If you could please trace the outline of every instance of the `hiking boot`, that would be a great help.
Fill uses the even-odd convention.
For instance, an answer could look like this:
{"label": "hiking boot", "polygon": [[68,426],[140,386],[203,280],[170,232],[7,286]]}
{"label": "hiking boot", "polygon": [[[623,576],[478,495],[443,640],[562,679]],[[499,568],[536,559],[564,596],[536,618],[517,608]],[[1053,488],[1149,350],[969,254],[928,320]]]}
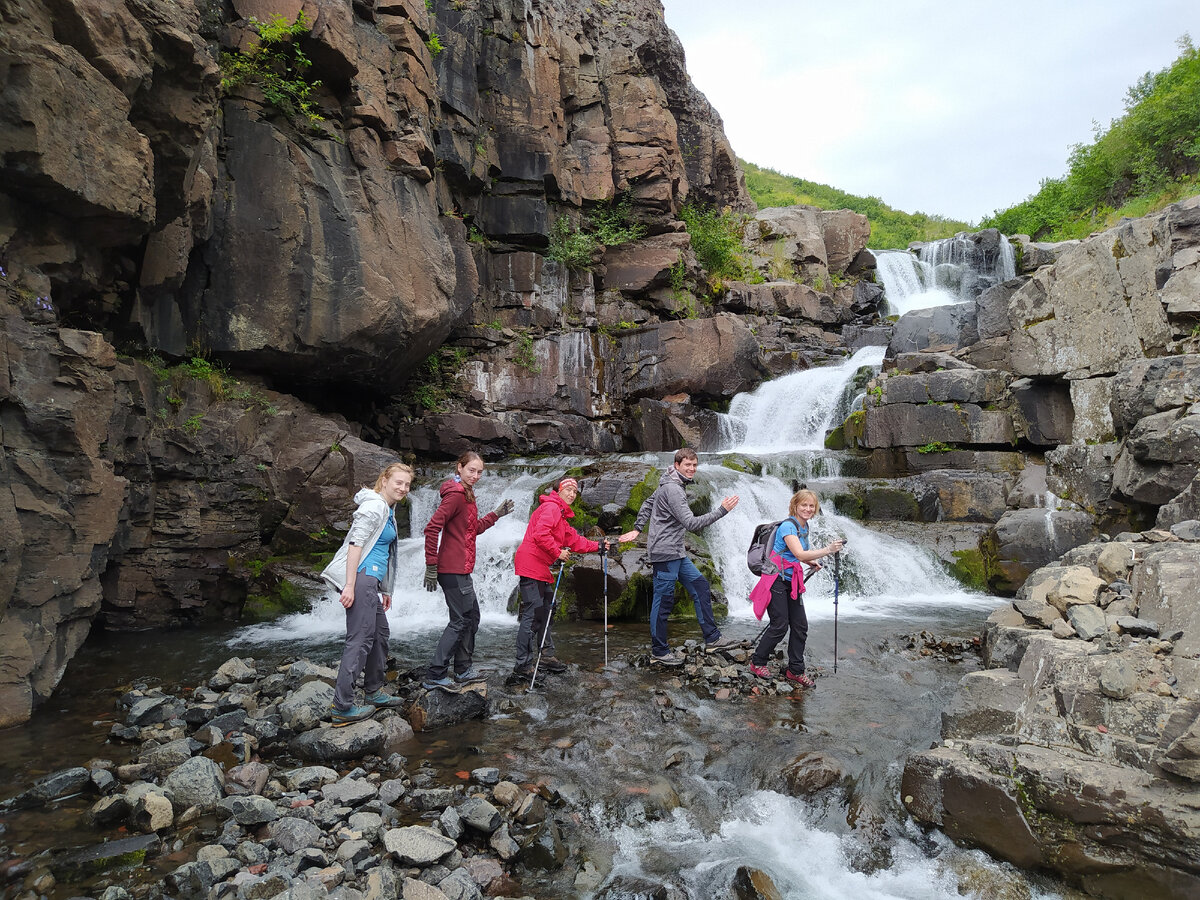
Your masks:
{"label": "hiking boot", "polygon": [[684,665],[686,658],[669,650],[665,654],[661,655],[652,654],[652,658],[653,662],[669,667],[676,667]]}
{"label": "hiking boot", "polygon": [[516,666],[505,680],[506,685],[511,686],[529,682],[533,675],[533,670],[532,666]]}
{"label": "hiking boot", "polygon": [[452,688],[456,686],[456,682],[448,674],[436,679],[432,678],[426,678],[423,682],[423,687],[427,690],[431,690],[439,688]]}
{"label": "hiking boot", "polygon": [[715,641],[706,643],[705,648],[706,652],[710,652],[733,649],[740,646],[742,642],[725,636],[722,636]]}
{"label": "hiking boot", "polygon": [[749,669],[752,674],[757,677],[766,679],[771,677],[769,670],[765,665],[761,666],[751,663],[750,662]]}
{"label": "hiking boot", "polygon": [[487,678],[486,674],[473,666],[461,673],[457,673],[453,676],[455,681],[460,684],[464,684],[472,682],[483,681]]}
{"label": "hiking boot", "polygon": [[353,705],[345,709],[330,705],[329,716],[333,727],[340,727],[370,718],[376,713],[376,707],[372,705],[357,706]]}
{"label": "hiking boot", "polygon": [[815,682],[809,677],[803,673],[795,674],[789,670],[785,670],[786,681],[804,688],[810,688],[815,687]]}
{"label": "hiking boot", "polygon": [[392,707],[400,704],[400,698],[388,695],[381,688],[364,696],[364,703],[379,708]]}
{"label": "hiking boot", "polygon": [[540,663],[540,669],[552,674],[560,674],[568,671],[568,666],[555,657],[543,657]]}

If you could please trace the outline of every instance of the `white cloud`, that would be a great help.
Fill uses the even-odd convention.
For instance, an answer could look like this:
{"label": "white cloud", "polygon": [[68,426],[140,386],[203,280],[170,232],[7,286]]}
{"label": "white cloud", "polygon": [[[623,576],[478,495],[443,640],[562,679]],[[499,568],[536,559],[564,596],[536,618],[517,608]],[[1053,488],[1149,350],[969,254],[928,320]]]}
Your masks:
{"label": "white cloud", "polygon": [[1005,4],[947,3],[917,0],[905,3],[750,0],[735,6],[713,0],[664,0],[667,22],[683,40],[690,75],[722,116],[735,151],[752,162],[853,192],[878,196],[893,206],[974,221],[1035,193],[1041,179],[1064,174],[1070,145],[1092,140],[1092,121],[1105,125],[1122,113],[1125,91],[1145,72],[1163,69],[1177,57],[1176,39],[1188,30],[1200,38],[1200,8],[1191,0],[1145,0],[1137,4],[1107,0],[1081,2],[1013,0]]}

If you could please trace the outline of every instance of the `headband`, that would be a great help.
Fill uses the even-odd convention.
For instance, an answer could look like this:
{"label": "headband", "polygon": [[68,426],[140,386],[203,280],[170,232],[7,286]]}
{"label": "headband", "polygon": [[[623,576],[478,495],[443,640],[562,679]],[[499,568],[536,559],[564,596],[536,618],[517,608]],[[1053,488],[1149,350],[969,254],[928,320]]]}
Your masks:
{"label": "headband", "polygon": [[560,491],[565,487],[573,487],[578,491],[579,488],[578,483],[574,478],[566,477],[561,480],[558,484],[557,490]]}

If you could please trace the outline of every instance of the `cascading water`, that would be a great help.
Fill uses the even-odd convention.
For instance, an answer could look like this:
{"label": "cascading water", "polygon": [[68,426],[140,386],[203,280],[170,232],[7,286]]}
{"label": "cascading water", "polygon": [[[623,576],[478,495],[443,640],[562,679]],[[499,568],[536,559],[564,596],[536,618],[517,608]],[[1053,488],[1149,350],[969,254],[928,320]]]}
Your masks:
{"label": "cascading water", "polygon": [[888,308],[892,314],[901,315],[914,310],[975,300],[986,287],[1014,278],[1016,273],[1015,249],[1005,236],[997,235],[994,243],[981,241],[961,235],[924,244],[917,255],[901,250],[875,251],[879,278],[884,288]]}

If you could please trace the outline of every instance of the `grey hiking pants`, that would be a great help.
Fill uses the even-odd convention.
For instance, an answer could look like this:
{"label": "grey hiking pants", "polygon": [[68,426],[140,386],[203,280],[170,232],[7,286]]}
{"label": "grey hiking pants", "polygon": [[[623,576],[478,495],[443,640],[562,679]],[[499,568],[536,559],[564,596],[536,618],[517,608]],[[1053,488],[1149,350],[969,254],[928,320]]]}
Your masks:
{"label": "grey hiking pants", "polygon": [[[554,585],[522,575],[519,580],[519,626],[516,645],[515,668],[521,669],[532,666],[540,645],[545,656],[555,656],[555,647],[552,634],[546,630]],[[546,642],[541,645],[543,633]]]}
{"label": "grey hiking pants", "polygon": [[336,680],[334,703],[339,709],[346,709],[354,705],[354,686],[360,674],[364,674],[364,690],[369,694],[383,686],[386,676],[386,661],[390,632],[385,611],[380,600],[380,581],[375,577],[360,573],[356,577],[353,604],[345,610],[347,637]]}
{"label": "grey hiking pants", "polygon": [[462,574],[439,573],[437,580],[444,593],[449,613],[449,622],[438,643],[426,676],[433,681],[446,676],[449,665],[453,664],[454,673],[462,674],[471,668],[476,636],[481,616],[479,606],[470,575]]}

